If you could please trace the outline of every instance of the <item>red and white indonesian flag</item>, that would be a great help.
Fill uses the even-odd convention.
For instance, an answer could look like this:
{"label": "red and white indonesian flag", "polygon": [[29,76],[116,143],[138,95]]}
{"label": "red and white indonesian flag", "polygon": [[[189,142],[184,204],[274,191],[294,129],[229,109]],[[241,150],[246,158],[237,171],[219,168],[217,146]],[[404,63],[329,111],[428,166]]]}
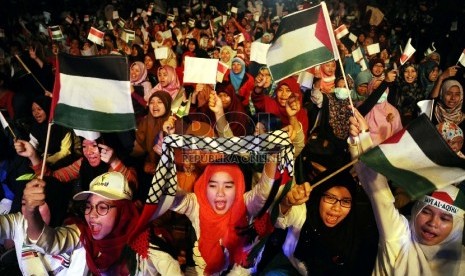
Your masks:
{"label": "red and white indonesian flag", "polygon": [[346,35],[349,34],[349,30],[347,29],[346,25],[342,24],[342,25],[335,29],[334,32],[335,35],[337,39],[340,39]]}
{"label": "red and white indonesian flag", "polygon": [[60,53],[58,59],[50,118],[53,122],[73,129],[88,130],[103,132],[110,132],[130,130],[135,128],[135,118],[131,99],[128,64],[127,57],[115,55],[86,57],[82,56],[76,56]]}
{"label": "red and white indonesian flag", "polygon": [[73,20],[74,20],[72,16],[71,15],[67,15],[65,19],[68,24],[72,24]]}
{"label": "red and white indonesian flag", "polygon": [[223,82],[224,77],[227,72],[229,68],[227,64],[220,61],[218,63],[216,78],[216,81],[221,83],[222,82]]}
{"label": "red and white indonesian flag", "polygon": [[183,83],[195,83],[216,84],[216,80],[218,64],[219,61],[217,59],[203,58],[199,58],[186,56],[184,62],[184,68]]}
{"label": "red and white indonesian flag", "polygon": [[103,45],[104,32],[97,29],[93,27],[91,27],[87,39],[99,45]]}
{"label": "red and white indonesian flag", "polygon": [[393,181],[393,184],[402,188],[407,192],[412,199],[416,199],[435,190],[445,187],[452,184],[462,182],[465,178],[465,159],[460,158],[448,145],[425,114],[423,114],[413,121],[404,129],[400,131],[376,147],[365,153],[359,159],[368,166],[384,175],[389,179]]}
{"label": "red and white indonesian flag", "polygon": [[400,58],[400,64],[402,65],[409,60],[410,57],[414,54],[416,50],[411,44],[411,38],[409,38],[406,45]]}
{"label": "red and white indonesian flag", "polygon": [[283,17],[275,36],[276,40],[272,44],[269,49],[267,55],[267,64],[270,70],[273,79],[277,82],[289,76],[312,67],[338,58],[338,52],[326,5],[324,2],[311,8],[295,12]]}
{"label": "red and white indonesian flag", "polygon": [[457,64],[459,63],[463,66],[465,66],[465,49],[464,49],[460,56],[458,61]]}

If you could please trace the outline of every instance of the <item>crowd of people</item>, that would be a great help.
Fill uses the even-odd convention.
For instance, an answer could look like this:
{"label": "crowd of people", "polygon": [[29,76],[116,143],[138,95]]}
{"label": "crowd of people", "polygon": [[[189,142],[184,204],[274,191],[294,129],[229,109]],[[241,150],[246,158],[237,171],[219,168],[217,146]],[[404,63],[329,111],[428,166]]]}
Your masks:
{"label": "crowd of people", "polygon": [[[253,43],[272,44],[283,17],[317,5],[320,1],[295,0],[181,1],[130,1],[114,0],[74,7],[71,0],[62,5],[5,17],[0,24],[0,109],[7,122],[0,134],[0,271],[8,269],[27,275],[414,275],[463,275],[465,271],[464,231],[465,185],[457,183],[414,199],[388,179],[360,162],[313,187],[319,181],[392,136],[425,112],[456,156],[463,158],[465,119],[463,104],[465,77],[465,38],[464,4],[459,1],[391,1],[387,2],[330,0],[326,2],[333,29],[345,25],[349,33],[336,39],[339,59],[319,64],[304,71],[312,80],[304,79],[299,72],[276,82],[269,67],[255,59]],[[69,128],[49,122],[59,55],[91,56],[116,55],[127,57],[131,100],[137,128],[129,131],[108,133]],[[267,141],[273,137],[293,147],[293,171],[282,170],[281,154],[265,150],[258,158],[249,152],[228,160],[229,151],[210,151],[201,142],[189,149],[176,148],[171,162],[176,169],[177,190],[167,212],[147,223],[141,223],[160,166],[165,166],[163,142],[171,135],[186,135],[216,144],[231,140],[240,150],[248,147],[245,136],[256,136],[257,141]],[[228,67],[216,84],[183,82],[185,57],[216,59]],[[100,44],[88,38],[91,26],[104,33]],[[408,43],[417,50],[405,61],[400,59]],[[355,51],[360,51],[362,56],[355,60]],[[13,265],[5,260],[14,255]]]}

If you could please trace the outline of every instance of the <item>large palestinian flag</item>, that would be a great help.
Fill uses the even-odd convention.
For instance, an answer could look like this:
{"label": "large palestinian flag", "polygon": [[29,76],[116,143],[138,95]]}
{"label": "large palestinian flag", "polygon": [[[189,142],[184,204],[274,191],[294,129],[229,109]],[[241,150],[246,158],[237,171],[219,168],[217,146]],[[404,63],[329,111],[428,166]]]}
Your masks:
{"label": "large palestinian flag", "polygon": [[276,34],[274,41],[268,50],[267,57],[267,63],[273,78],[276,82],[289,76],[315,66],[338,58],[337,48],[331,24],[326,6],[324,2],[311,8],[299,11],[283,17]]}
{"label": "large palestinian flag", "polygon": [[104,132],[123,131],[135,128],[135,118],[131,99],[128,64],[127,57],[119,56],[94,56],[88,57],[59,54],[53,96],[52,112],[50,118],[53,122],[73,129],[88,130]]}
{"label": "large palestinian flag", "polygon": [[453,152],[446,142],[432,124],[424,113],[405,128],[388,139],[378,146],[363,154],[359,159],[373,169],[384,175],[389,179],[392,180],[394,185],[401,187],[407,192],[412,199],[416,199],[424,195],[451,184],[458,183],[465,179],[465,159],[460,158],[457,154]]}

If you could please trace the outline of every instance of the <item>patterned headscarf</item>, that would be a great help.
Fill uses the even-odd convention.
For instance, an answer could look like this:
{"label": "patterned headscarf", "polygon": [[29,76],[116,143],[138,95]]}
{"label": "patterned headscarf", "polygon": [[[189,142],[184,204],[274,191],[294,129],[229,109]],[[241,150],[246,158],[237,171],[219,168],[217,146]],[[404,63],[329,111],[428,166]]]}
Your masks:
{"label": "patterned headscarf", "polygon": [[[463,87],[458,81],[454,80],[446,80],[442,85],[440,93],[440,100],[437,105],[435,111],[435,116],[438,122],[451,121],[458,125],[465,119],[465,115],[462,111],[463,97]],[[452,108],[447,107],[444,102],[444,97],[446,92],[453,86],[457,86],[460,91],[460,98],[459,102],[456,107]]]}

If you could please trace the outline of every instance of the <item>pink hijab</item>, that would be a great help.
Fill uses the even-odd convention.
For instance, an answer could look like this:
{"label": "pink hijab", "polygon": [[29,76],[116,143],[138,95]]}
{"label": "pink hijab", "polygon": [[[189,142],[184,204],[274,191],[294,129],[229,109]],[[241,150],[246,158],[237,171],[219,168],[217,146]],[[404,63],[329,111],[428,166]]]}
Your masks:
{"label": "pink hijab", "polygon": [[138,67],[140,72],[141,72],[138,79],[132,79],[131,77],[130,82],[133,84],[140,84],[144,81],[146,80],[147,76],[147,70],[144,63],[140,62],[141,61],[137,61],[133,63],[132,62],[131,68],[134,67]]}
{"label": "pink hijab", "polygon": [[166,70],[166,71],[168,75],[168,85],[164,86],[163,87],[161,83],[159,83],[152,89],[152,93],[158,91],[165,91],[169,93],[173,100],[175,98],[181,86],[178,77],[174,68],[168,65],[165,65],[158,68],[157,75],[159,74],[162,69]]}

